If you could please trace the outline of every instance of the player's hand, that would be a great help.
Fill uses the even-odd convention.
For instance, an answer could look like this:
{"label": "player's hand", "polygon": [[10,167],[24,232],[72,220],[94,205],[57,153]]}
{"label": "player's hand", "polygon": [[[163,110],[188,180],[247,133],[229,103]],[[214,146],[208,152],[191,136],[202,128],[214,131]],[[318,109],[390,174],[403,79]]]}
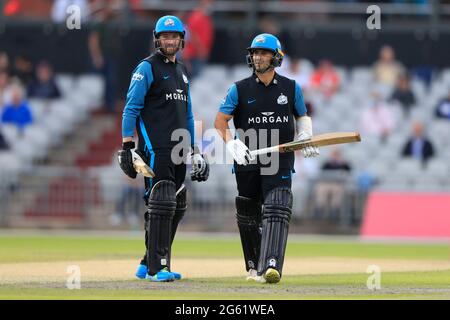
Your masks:
{"label": "player's hand", "polygon": [[122,144],[122,150],[118,150],[118,160],[120,167],[125,174],[129,177],[133,179],[135,179],[137,175],[137,173],[133,165],[133,158],[131,150],[135,148],[135,144],[133,141],[129,141]]}
{"label": "player's hand", "polygon": [[227,149],[233,157],[234,160],[240,165],[247,165],[252,161],[255,159],[248,148],[243,142],[238,139],[234,140],[230,140],[226,145]]}
{"label": "player's hand", "polygon": [[209,164],[206,159],[199,151],[197,146],[194,146],[191,154],[191,158],[192,166],[190,174],[192,182],[193,181],[199,181],[199,182],[208,180],[209,174]]}
{"label": "player's hand", "polygon": [[304,131],[301,131],[297,136],[297,140],[300,141],[306,141],[311,139],[313,137],[310,134]]}
{"label": "player's hand", "polygon": [[[320,153],[318,148],[314,146],[308,146],[301,149],[299,150],[301,151],[304,158],[315,157],[320,155]],[[311,135],[304,131],[302,131],[298,134],[297,139],[299,141],[307,141],[311,139],[312,137]]]}

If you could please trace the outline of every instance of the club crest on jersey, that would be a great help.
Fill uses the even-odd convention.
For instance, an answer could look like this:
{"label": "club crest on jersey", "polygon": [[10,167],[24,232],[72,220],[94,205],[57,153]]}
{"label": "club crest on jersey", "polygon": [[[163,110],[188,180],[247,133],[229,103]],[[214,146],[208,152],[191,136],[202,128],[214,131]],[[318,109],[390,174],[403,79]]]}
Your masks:
{"label": "club crest on jersey", "polygon": [[168,19],[164,22],[165,27],[166,26],[174,26],[175,24],[174,20],[170,18]]}
{"label": "club crest on jersey", "polygon": [[170,93],[166,93],[166,101],[169,100],[176,100],[187,101],[187,98],[185,94],[183,94],[183,90],[179,89],[177,89],[176,92]]}
{"label": "club crest on jersey", "polygon": [[281,105],[287,104],[288,103],[288,99],[287,96],[286,96],[282,93],[281,93],[277,100],[277,103]]}
{"label": "club crest on jersey", "polygon": [[184,74],[182,74],[183,81],[187,84],[189,82],[187,76]]}

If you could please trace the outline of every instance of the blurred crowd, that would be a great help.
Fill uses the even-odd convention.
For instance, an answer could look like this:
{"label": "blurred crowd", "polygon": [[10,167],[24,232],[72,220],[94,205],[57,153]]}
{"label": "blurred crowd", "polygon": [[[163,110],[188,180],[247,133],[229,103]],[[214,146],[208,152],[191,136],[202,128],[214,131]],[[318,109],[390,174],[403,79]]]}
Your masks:
{"label": "blurred crowd", "polygon": [[56,83],[53,68],[49,62],[44,60],[40,61],[35,64],[27,57],[22,55],[10,56],[5,52],[0,52],[0,132],[0,149],[5,150],[10,149],[2,134],[1,126],[5,124],[10,124],[17,127],[19,134],[23,134],[25,128],[33,123],[33,115],[29,104],[28,99],[33,98],[50,100],[60,98],[61,92]]}
{"label": "blurred crowd", "polygon": [[[422,168],[426,168],[428,161],[435,157],[437,146],[427,134],[428,118],[450,120],[450,86],[447,94],[442,96],[440,100],[433,108],[434,112],[424,119],[410,116],[415,108],[427,108],[420,104],[411,86],[412,78],[418,79],[427,86],[431,85],[432,71],[424,72],[406,68],[396,57],[393,46],[385,45],[380,48],[378,59],[371,66],[370,84],[373,89],[364,101],[365,105],[359,106],[359,127],[357,128],[364,140],[377,139],[381,148],[385,145],[391,136],[395,136],[398,132],[398,126],[400,122],[411,122],[410,134],[403,142],[397,152],[399,157],[414,159],[421,164]],[[356,185],[363,198],[379,181],[379,176],[369,170],[360,170],[356,175],[353,171],[351,158],[347,158],[340,148],[336,147],[332,149],[327,159],[320,163],[311,159],[304,159],[297,153],[296,170],[302,177],[318,181],[315,185],[313,190],[315,206],[313,212],[313,217],[318,218],[326,216],[331,219],[339,219],[339,213],[343,207],[347,191],[342,187],[346,177],[350,178],[352,174],[356,181]],[[346,79],[341,78],[338,68],[329,60],[322,60],[315,66],[311,62],[296,55],[287,56],[279,73],[296,80],[301,86],[310,113],[315,113],[318,108],[311,101],[310,96],[320,97],[321,112],[333,98],[340,93]],[[340,121],[345,121],[347,115],[343,113]],[[398,113],[399,108],[402,112]]]}

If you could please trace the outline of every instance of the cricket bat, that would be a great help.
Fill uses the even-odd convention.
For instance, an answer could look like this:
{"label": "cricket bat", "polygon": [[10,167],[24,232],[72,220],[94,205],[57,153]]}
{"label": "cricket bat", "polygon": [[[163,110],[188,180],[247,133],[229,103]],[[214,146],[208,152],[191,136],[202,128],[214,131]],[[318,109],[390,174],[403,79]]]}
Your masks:
{"label": "cricket bat", "polygon": [[339,144],[356,142],[360,142],[361,140],[360,134],[357,132],[333,132],[329,133],[321,134],[313,136],[310,140],[302,141],[293,141],[288,143],[282,144],[276,146],[254,150],[250,152],[252,156],[255,156],[275,152],[283,153],[288,152],[292,152],[308,146],[313,146],[320,147]]}
{"label": "cricket bat", "polygon": [[137,173],[141,173],[142,174],[146,177],[153,178],[155,175],[153,171],[152,170],[134,150],[131,151],[132,154],[133,166]]}

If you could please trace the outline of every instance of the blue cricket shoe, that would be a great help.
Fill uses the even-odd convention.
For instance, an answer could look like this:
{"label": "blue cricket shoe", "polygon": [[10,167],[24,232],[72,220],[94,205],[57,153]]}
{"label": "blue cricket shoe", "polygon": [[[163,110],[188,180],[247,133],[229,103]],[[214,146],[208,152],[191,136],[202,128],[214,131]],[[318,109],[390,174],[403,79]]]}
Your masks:
{"label": "blue cricket shoe", "polygon": [[140,264],[137,269],[135,276],[139,279],[145,279],[146,275],[147,275],[147,271],[148,269],[146,265]]}
{"label": "blue cricket shoe", "polygon": [[150,280],[152,282],[170,282],[175,280],[175,278],[173,274],[169,271],[168,272],[168,268],[167,267],[162,269],[154,275],[152,276],[148,274],[147,274],[145,278],[146,280]]}
{"label": "blue cricket shoe", "polygon": [[[145,265],[140,264],[137,269],[136,274],[135,274],[138,279],[146,279],[147,274],[148,270],[147,266]],[[174,280],[179,280],[183,277],[182,276],[180,273],[169,271],[173,276]]]}

